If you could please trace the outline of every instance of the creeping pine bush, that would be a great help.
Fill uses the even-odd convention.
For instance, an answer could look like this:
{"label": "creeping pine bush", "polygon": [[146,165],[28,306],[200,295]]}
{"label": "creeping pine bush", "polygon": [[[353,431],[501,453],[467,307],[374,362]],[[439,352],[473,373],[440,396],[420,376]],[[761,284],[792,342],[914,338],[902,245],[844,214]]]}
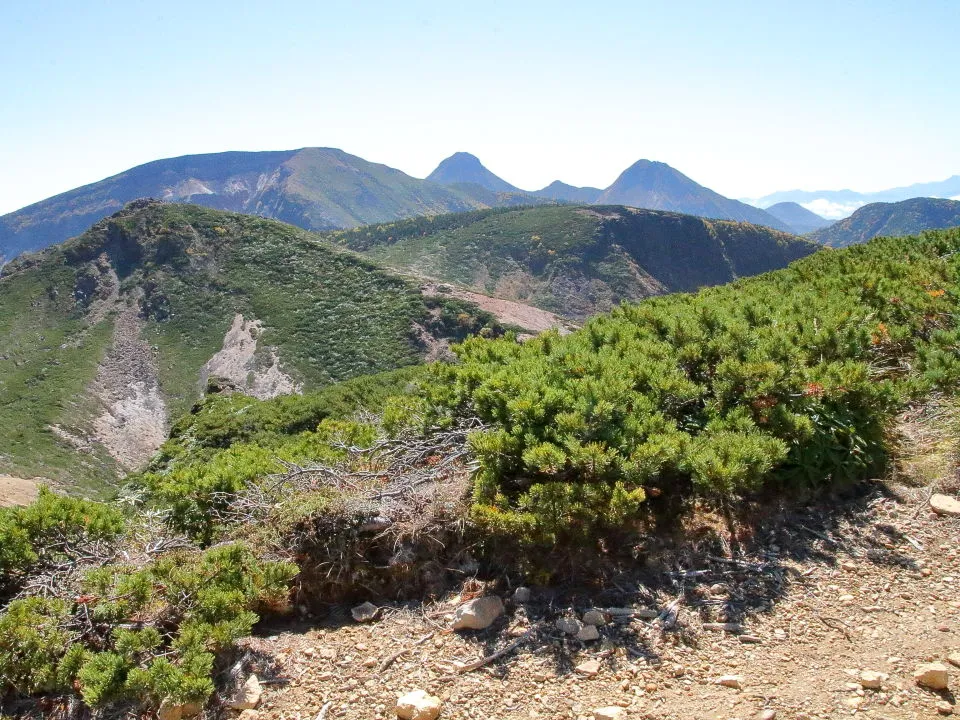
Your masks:
{"label": "creeping pine bush", "polygon": [[142,568],[114,565],[91,570],[84,579],[81,594],[71,600],[30,598],[12,601],[0,618],[0,692],[12,691],[24,694],[78,690],[86,704],[93,707],[115,702],[131,701],[157,707],[163,702],[202,702],[214,691],[212,676],[217,656],[250,631],[261,610],[280,610],[286,606],[289,582],[298,571],[292,564],[260,561],[244,544],[229,544],[201,552],[192,551],[169,554]]}
{"label": "creeping pine bush", "polygon": [[692,294],[674,295],[625,306],[590,320],[581,330],[565,337],[549,332],[521,345],[509,339],[490,341],[472,338],[456,348],[460,364],[436,366],[431,398],[438,414],[475,413],[490,427],[471,441],[481,464],[475,485],[474,514],[484,526],[538,543],[586,537],[630,523],[650,486],[660,491],[725,496],[776,484],[801,491],[856,479],[879,469],[884,460],[883,428],[904,398],[920,396],[936,387],[952,388],[960,377],[960,329],[957,324],[960,229],[909,238],[888,238],[840,251],[822,251],[777,272]]}
{"label": "creeping pine bush", "polygon": [[36,501],[29,506],[17,508],[0,508],[0,586],[37,566],[61,562],[72,559],[73,550],[84,542],[115,539],[123,530],[126,523],[123,514],[116,509],[100,503],[57,495],[43,486]]}

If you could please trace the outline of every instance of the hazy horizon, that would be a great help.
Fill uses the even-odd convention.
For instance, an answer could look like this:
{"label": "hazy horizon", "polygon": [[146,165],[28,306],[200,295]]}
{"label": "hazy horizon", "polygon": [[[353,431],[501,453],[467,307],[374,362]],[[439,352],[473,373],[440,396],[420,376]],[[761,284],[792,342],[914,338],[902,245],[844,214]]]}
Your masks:
{"label": "hazy horizon", "polygon": [[82,10],[64,2],[0,8],[0,76],[7,92],[0,128],[0,215],[158,158],[233,150],[279,150],[310,146],[331,146],[421,178],[456,150],[474,153],[491,171],[525,190],[540,189],[556,179],[577,186],[605,187],[641,157],[666,162],[698,182],[730,198],[757,198],[777,191],[845,189],[867,192],[943,179],[960,173],[960,145],[953,137],[960,96],[943,92],[960,60],[952,35],[960,25],[960,4],[931,0],[906,6],[891,2],[811,3],[781,9],[750,1],[733,10],[700,1],[669,8],[613,1],[589,9],[544,3],[488,4],[474,8],[421,2],[322,7],[298,1],[274,10],[251,4],[212,2],[199,7],[177,1],[165,5],[89,3]]}

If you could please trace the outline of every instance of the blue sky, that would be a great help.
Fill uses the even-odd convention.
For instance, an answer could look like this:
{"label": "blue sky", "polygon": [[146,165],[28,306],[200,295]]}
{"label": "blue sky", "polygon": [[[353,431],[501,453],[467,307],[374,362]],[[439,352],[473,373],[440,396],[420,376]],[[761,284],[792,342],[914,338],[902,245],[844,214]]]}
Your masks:
{"label": "blue sky", "polygon": [[511,183],[531,190],[555,180],[603,187],[638,158],[662,160],[728,197],[747,197],[790,188],[873,190],[960,174],[960,2],[696,2],[362,2],[82,2],[41,2],[0,2],[0,214],[156,158],[203,152],[333,146],[423,178],[445,155],[467,149]]}

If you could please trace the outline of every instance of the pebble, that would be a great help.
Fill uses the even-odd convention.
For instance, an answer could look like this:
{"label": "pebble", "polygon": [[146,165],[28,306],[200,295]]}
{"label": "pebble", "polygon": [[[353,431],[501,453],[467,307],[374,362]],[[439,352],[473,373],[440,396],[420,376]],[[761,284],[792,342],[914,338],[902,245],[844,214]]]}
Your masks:
{"label": "pebble", "polygon": [[532,594],[530,588],[523,586],[521,586],[516,588],[513,594],[513,600],[516,602],[521,604],[530,602]]}
{"label": "pebble", "polygon": [[440,715],[442,704],[440,698],[430,695],[425,690],[416,690],[400,697],[397,701],[395,710],[397,717],[403,720],[434,720]]}
{"label": "pebble", "polygon": [[768,708],[760,711],[756,716],[756,720],[775,720],[777,714],[776,710]]}
{"label": "pebble", "polygon": [[865,689],[880,689],[889,676],[885,673],[866,670],[860,673],[859,677],[861,686]]}
{"label": "pebble", "polygon": [[595,720],[620,720],[626,716],[626,712],[624,708],[617,706],[609,706],[593,709],[592,712]]}
{"label": "pebble", "polygon": [[575,671],[583,675],[591,677],[598,675],[600,671],[600,663],[595,660],[588,660],[576,666]]}
{"label": "pebble", "polygon": [[606,624],[606,617],[600,610],[592,609],[585,612],[582,617],[583,623],[587,625],[602,626]]}
{"label": "pebble", "polygon": [[351,615],[356,622],[364,623],[365,622],[371,622],[377,618],[379,614],[379,608],[371,602],[365,602],[360,605],[356,606],[351,609]]}
{"label": "pebble", "polygon": [[936,702],[936,708],[938,712],[942,715],[952,715],[954,711],[954,706],[950,702],[943,700]]}
{"label": "pebble", "polygon": [[584,625],[579,631],[576,636],[580,641],[591,641],[599,639],[600,636],[596,625],[590,624],[588,625]]}
{"label": "pebble", "polygon": [[583,628],[583,624],[578,619],[564,617],[558,619],[555,624],[556,628],[567,635],[577,635]]}
{"label": "pebble", "polygon": [[262,689],[256,675],[251,675],[245,682],[225,703],[228,707],[238,710],[252,709],[256,708],[260,701],[262,693]]}
{"label": "pebble", "polygon": [[452,625],[453,630],[466,629],[484,629],[490,626],[498,617],[504,613],[504,605],[499,596],[485,596],[467,602],[457,608],[454,614]]}
{"label": "pebble", "polygon": [[717,679],[717,684],[726,687],[737,689],[742,688],[742,676],[736,675],[724,675]]}
{"label": "pebble", "polygon": [[913,676],[917,684],[934,690],[944,690],[948,689],[949,683],[949,675],[947,666],[939,662],[920,664],[914,671]]}
{"label": "pebble", "polygon": [[939,515],[953,516],[955,517],[960,516],[960,501],[953,497],[941,494],[933,494],[929,501],[930,507],[933,512]]}
{"label": "pebble", "polygon": [[960,651],[955,653],[951,653],[947,658],[948,662],[956,667],[960,667]]}

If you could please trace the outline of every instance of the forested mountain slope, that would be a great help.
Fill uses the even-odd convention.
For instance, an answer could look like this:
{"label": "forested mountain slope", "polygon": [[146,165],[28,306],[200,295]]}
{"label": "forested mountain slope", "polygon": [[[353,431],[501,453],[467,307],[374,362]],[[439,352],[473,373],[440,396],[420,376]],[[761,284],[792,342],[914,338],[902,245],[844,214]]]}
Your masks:
{"label": "forested mountain slope", "polygon": [[673,213],[612,206],[552,206],[484,211],[430,218],[418,218],[327,234],[331,241],[361,252],[383,264],[411,274],[453,283],[497,297],[528,303],[573,319],[582,319],[622,302],[670,292],[689,291],[778,268],[817,249],[815,245],[770,228],[742,223],[711,220]]}

